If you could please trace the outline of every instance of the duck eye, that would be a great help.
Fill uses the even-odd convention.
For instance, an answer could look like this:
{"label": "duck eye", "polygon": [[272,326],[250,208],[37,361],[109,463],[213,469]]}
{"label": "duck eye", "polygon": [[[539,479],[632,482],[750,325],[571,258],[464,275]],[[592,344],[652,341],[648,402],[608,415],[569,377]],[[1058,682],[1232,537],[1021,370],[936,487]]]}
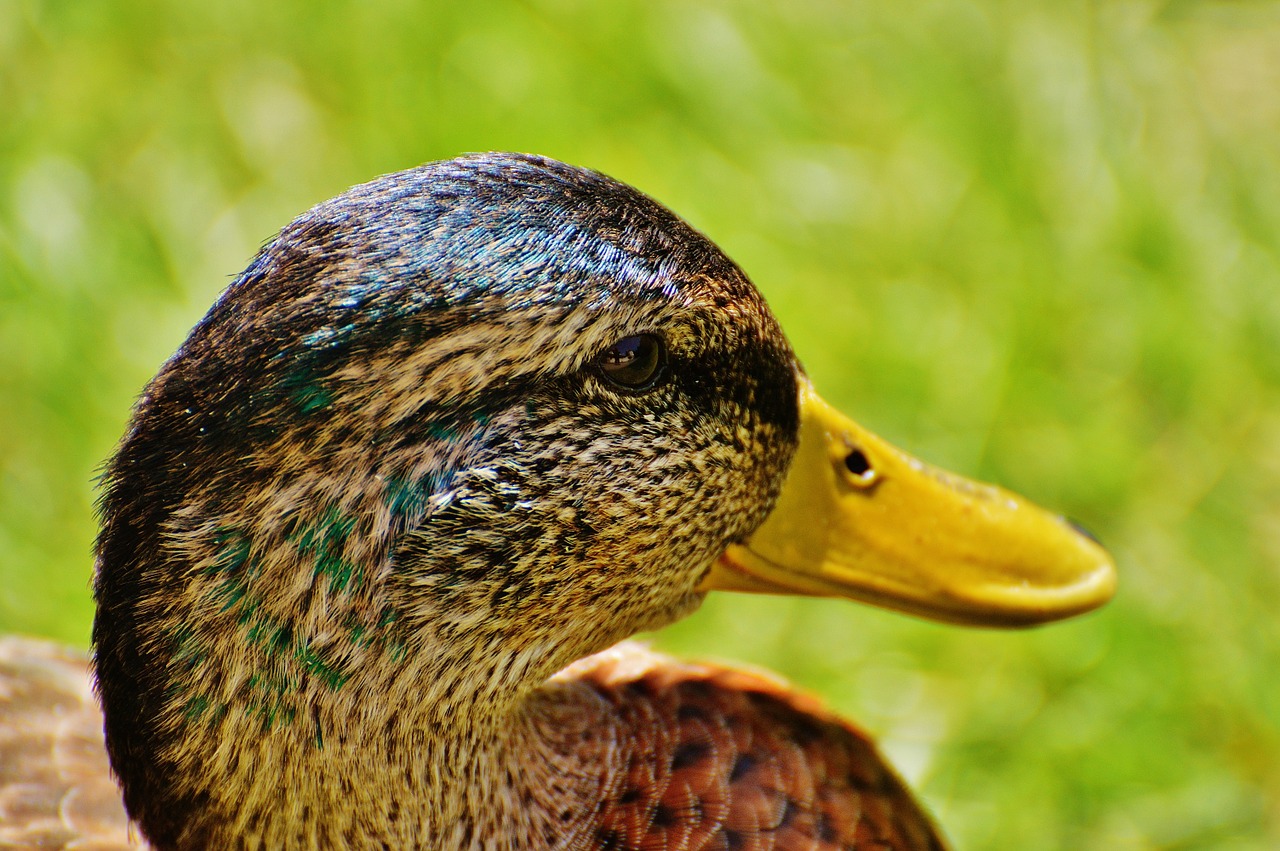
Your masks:
{"label": "duck eye", "polygon": [[661,338],[652,334],[638,334],[622,338],[602,352],[596,359],[602,375],[612,383],[628,389],[642,389],[653,382],[660,373],[666,361],[665,347]]}

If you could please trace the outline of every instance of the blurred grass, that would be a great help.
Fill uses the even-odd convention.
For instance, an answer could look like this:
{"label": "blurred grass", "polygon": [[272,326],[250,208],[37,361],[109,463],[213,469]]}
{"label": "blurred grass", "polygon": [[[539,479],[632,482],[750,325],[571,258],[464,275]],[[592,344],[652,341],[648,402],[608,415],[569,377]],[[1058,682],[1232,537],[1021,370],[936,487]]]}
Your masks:
{"label": "blurred grass", "polygon": [[835,602],[722,596],[657,640],[677,653],[745,659],[783,672],[876,732],[963,849],[1259,849],[1280,847],[1280,170],[1280,4],[1204,2],[1016,3],[908,0],[896,4],[541,0],[461,4],[178,2],[65,3],[0,0],[0,628],[87,642],[93,474],[122,430],[132,398],[260,243],[302,209],[374,175],[469,150],[531,150],[609,172],[660,198],[726,247],[766,292],[823,393],[885,435],[938,463],[1021,490],[1082,520],[1115,549],[1123,582],[1115,603],[1082,621],[1016,634],[959,631]]}

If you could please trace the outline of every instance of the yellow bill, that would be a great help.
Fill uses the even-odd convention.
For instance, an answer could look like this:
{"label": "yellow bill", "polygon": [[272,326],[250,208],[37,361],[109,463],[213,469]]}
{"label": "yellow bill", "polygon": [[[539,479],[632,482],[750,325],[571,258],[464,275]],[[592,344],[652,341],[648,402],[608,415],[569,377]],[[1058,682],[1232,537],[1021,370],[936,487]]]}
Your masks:
{"label": "yellow bill", "polygon": [[728,547],[704,581],[701,589],[845,597],[942,621],[991,626],[1024,626],[1069,617],[1095,608],[1113,597],[1116,580],[1115,563],[1100,545],[1069,522],[1003,489],[969,480],[929,466],[893,447],[826,404],[806,382],[801,394],[801,441],[774,512],[746,543]]}

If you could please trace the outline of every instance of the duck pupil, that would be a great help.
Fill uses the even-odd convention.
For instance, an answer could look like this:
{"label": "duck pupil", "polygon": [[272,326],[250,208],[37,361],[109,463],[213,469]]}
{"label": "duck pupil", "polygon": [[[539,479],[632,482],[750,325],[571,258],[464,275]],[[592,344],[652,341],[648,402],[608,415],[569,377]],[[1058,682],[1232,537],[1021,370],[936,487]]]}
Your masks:
{"label": "duck pupil", "polygon": [[597,361],[604,376],[614,383],[629,388],[638,388],[648,383],[656,376],[663,362],[664,350],[660,338],[650,334],[640,334],[625,337],[613,344],[598,357]]}
{"label": "duck pupil", "polygon": [[860,477],[865,475],[870,471],[871,467],[869,461],[863,452],[859,449],[855,449],[845,458],[845,465],[849,472],[856,476]]}

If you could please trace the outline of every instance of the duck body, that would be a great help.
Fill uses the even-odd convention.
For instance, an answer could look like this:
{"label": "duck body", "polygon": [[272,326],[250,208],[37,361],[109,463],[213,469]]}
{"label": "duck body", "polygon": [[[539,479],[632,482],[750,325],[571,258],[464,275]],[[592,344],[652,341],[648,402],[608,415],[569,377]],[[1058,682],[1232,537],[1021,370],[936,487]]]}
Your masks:
{"label": "duck body", "polygon": [[103,740],[102,713],[93,695],[86,654],[37,639],[0,636],[0,849],[84,849],[88,851],[112,851],[129,847],[129,824],[115,780],[110,771]]}
{"label": "duck body", "polygon": [[[765,302],[741,271],[707,239],[651,199],[603,175],[532,156],[491,153],[431,164],[362,185],[300,216],[257,255],[146,389],[103,479],[93,646],[107,752],[129,817],[154,848],[654,849],[943,848],[939,834],[863,734],[763,677],[676,662],[617,642],[688,615],[711,589],[848,595],[954,620],[1025,623],[1073,614],[1105,599],[1106,554],[1055,519],[994,490],[929,470],[821,407]],[[935,545],[945,534],[909,532],[917,513],[945,532],[945,512],[917,508],[918,494],[958,501],[961,534],[1004,554],[993,572],[1019,595],[947,584],[987,566],[966,542],[931,582],[912,572],[923,557],[865,536],[860,512],[884,504],[905,517],[911,546]],[[787,526],[817,498],[800,470],[815,470],[834,520],[817,524],[834,540],[851,527],[864,543],[804,548]]]}
{"label": "duck body", "polygon": [[[628,641],[571,665],[541,694],[544,733],[559,745],[545,765],[523,757],[524,770],[554,792],[549,800],[526,799],[524,812],[538,811],[540,804],[562,804],[566,777],[577,771],[598,771],[602,779],[585,824],[559,818],[537,826],[531,820],[492,826],[507,837],[490,836],[481,847],[837,849],[842,848],[944,848],[927,817],[864,735],[778,681],[730,668],[682,663]],[[0,848],[121,850],[141,845],[124,808],[103,747],[101,712],[91,693],[86,657],[47,642],[9,637],[0,640],[0,692],[10,700],[0,708],[0,756]],[[533,839],[538,826],[545,832],[542,843]]]}

